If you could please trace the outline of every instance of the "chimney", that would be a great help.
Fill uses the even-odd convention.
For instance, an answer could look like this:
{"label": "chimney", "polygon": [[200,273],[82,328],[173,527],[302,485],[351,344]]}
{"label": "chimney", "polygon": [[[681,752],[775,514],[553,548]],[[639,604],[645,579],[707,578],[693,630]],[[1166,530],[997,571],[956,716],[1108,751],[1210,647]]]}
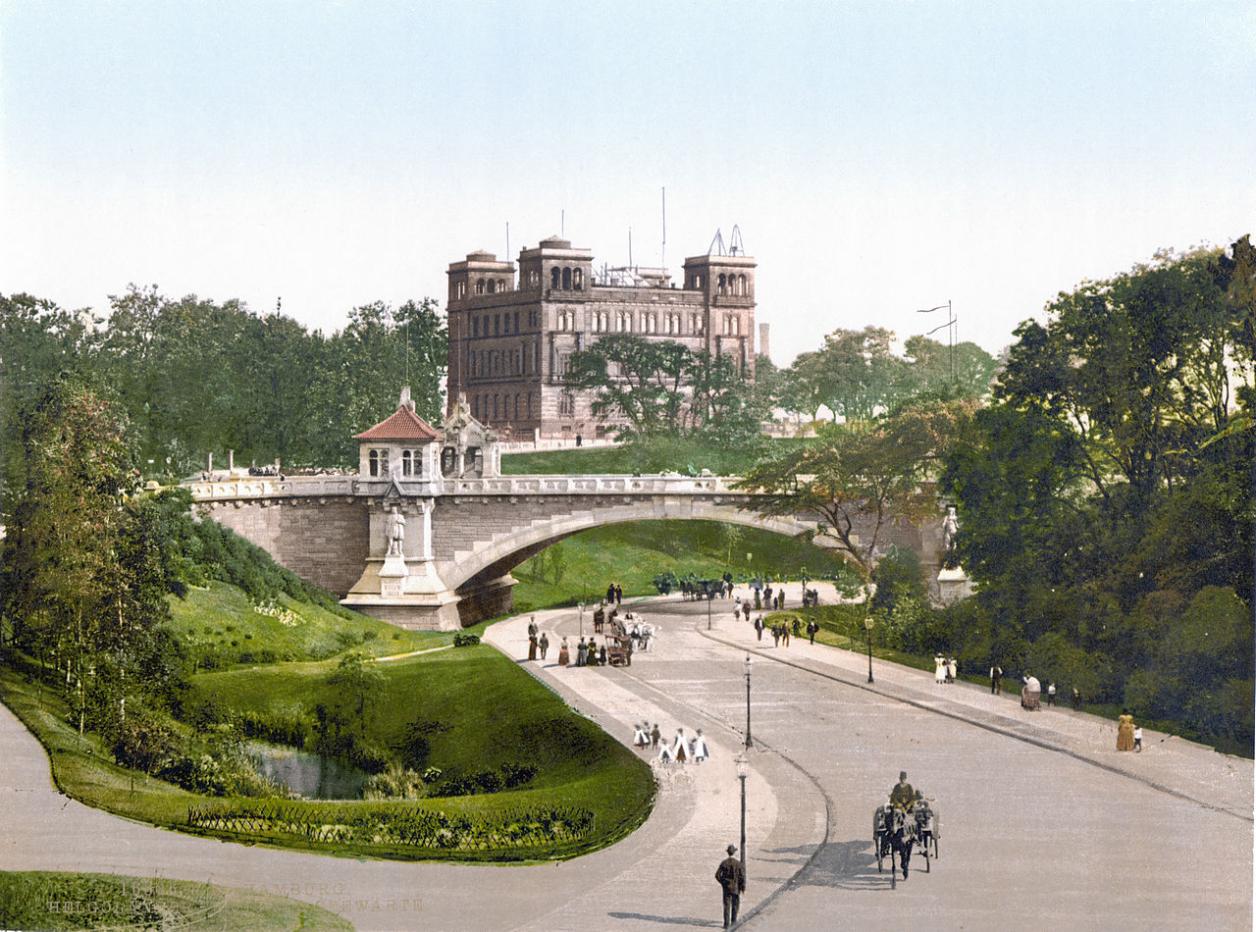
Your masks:
{"label": "chimney", "polygon": [[402,386],[399,402],[399,406],[407,409],[411,411],[415,411],[415,405],[411,397],[410,386]]}
{"label": "chimney", "polygon": [[757,354],[763,356],[770,357],[769,323],[761,322],[759,325],[759,345]]}

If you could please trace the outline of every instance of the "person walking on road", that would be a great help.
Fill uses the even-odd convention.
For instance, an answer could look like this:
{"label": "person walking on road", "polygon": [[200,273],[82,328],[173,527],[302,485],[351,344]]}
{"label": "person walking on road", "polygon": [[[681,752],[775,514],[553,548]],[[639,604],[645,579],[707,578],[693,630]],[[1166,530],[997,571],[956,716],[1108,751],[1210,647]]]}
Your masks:
{"label": "person walking on road", "polygon": [[757,636],[757,640],[762,641],[764,626],[762,615],[755,618],[754,627]]}
{"label": "person walking on road", "polygon": [[811,645],[814,645],[815,641],[815,637],[819,629],[818,623],[814,619],[810,619],[807,626],[807,631]]}
{"label": "person walking on road", "polygon": [[1001,667],[996,664],[990,668],[991,693],[997,695],[1001,693],[1001,680],[1003,673]]}
{"label": "person walking on road", "polygon": [[745,871],[740,861],[734,856],[737,850],[735,845],[727,845],[728,858],[721,862],[714,876],[721,886],[723,895],[723,928],[731,928],[737,921],[740,897],[745,890],[746,884]]}
{"label": "person walking on road", "polygon": [[775,648],[780,646],[781,632],[779,625],[772,625],[772,634]]}
{"label": "person walking on road", "polygon": [[661,732],[658,723],[654,723],[653,727],[650,734],[651,747],[656,748],[658,747],[661,739]]}
{"label": "person walking on road", "polygon": [[538,643],[540,652],[540,657],[543,662],[546,658],[549,645],[549,640],[546,632],[542,632]]}
{"label": "person walking on road", "polygon": [[1048,706],[1053,707],[1056,705],[1057,688],[1055,683],[1052,680],[1048,685],[1046,695],[1046,701]]}

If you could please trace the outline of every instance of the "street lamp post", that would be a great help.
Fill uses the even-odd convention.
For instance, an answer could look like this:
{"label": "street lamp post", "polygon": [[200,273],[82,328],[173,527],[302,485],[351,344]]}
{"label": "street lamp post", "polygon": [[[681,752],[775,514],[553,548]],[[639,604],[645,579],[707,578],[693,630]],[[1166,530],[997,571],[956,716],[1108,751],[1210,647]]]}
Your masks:
{"label": "street lamp post", "polygon": [[585,607],[584,602],[578,603],[579,617],[579,636],[583,639],[583,618]]}
{"label": "street lamp post", "polygon": [[919,309],[917,313],[932,313],[944,309],[948,310],[948,318],[947,322],[929,331],[926,335],[931,335],[944,328],[948,328],[949,363],[951,384],[955,383],[955,369],[954,356],[955,334],[957,319],[953,314],[952,303],[949,298],[946,304],[927,309]]}
{"label": "street lamp post", "polygon": [[712,630],[712,603],[714,595],[714,591],[710,586],[709,581],[704,581],[703,587],[706,596],[708,620],[708,631]]}
{"label": "street lamp post", "polygon": [[873,675],[871,641],[871,633],[874,623],[871,615],[865,615],[864,624],[866,635],[868,663],[868,676],[867,683],[874,683]]}
{"label": "street lamp post", "polygon": [[752,660],[751,655],[747,653],[744,663],[744,672],[746,684],[746,718],[745,747],[748,748],[752,747],[751,727],[751,678]]}
{"label": "street lamp post", "polygon": [[746,783],[748,775],[748,763],[745,755],[742,751],[736,758],[737,775],[740,782],[741,796],[740,852],[741,865],[744,877],[746,865]]}

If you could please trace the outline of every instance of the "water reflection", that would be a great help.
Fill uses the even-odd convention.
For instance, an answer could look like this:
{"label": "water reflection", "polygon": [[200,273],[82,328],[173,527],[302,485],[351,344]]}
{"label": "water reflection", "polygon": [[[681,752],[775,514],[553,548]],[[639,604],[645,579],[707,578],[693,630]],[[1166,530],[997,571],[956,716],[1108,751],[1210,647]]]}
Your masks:
{"label": "water reflection", "polygon": [[322,799],[360,799],[367,776],[365,772],[336,760],[293,748],[254,740],[246,743],[245,748],[261,774],[281,784],[302,797]]}

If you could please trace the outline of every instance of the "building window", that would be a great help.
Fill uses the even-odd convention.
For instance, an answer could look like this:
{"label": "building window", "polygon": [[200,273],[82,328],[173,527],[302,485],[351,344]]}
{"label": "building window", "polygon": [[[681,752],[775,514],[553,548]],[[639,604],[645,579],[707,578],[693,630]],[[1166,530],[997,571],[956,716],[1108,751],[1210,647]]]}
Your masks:
{"label": "building window", "polygon": [[373,477],[380,477],[388,475],[388,449],[371,449],[369,452],[369,475]]}
{"label": "building window", "polygon": [[559,268],[556,267],[551,269],[551,287],[555,290],[559,289],[560,283],[561,272]]}
{"label": "building window", "polygon": [[528,393],[525,397],[525,406],[526,418],[531,421],[532,417],[532,394]]}
{"label": "building window", "polygon": [[495,293],[496,289],[496,281],[492,280],[487,280],[487,293],[491,294]]}
{"label": "building window", "polygon": [[738,293],[743,296],[748,295],[748,288],[746,276],[743,274],[738,276]]}
{"label": "building window", "polygon": [[492,397],[492,418],[494,422],[498,420],[499,404],[499,397],[495,392]]}
{"label": "building window", "polygon": [[494,335],[500,335],[501,329],[501,316],[501,314],[494,315]]}
{"label": "building window", "polygon": [[520,332],[520,315],[518,311],[515,311],[513,317],[513,323],[514,331],[516,334]]}
{"label": "building window", "polygon": [[421,451],[412,449],[406,449],[402,451],[402,472],[403,476],[420,476],[422,471],[421,460]]}
{"label": "building window", "polygon": [[579,267],[573,270],[572,280],[573,282],[573,288],[578,291],[583,289],[583,271]]}
{"label": "building window", "polygon": [[565,417],[573,417],[575,410],[575,402],[573,393],[569,391],[565,391],[560,395],[559,404],[559,415]]}
{"label": "building window", "polygon": [[562,271],[562,286],[563,290],[571,290],[572,286],[572,282],[571,267],[564,267]]}
{"label": "building window", "polygon": [[483,294],[485,290],[485,283],[483,279],[481,279],[476,281],[476,294]]}

